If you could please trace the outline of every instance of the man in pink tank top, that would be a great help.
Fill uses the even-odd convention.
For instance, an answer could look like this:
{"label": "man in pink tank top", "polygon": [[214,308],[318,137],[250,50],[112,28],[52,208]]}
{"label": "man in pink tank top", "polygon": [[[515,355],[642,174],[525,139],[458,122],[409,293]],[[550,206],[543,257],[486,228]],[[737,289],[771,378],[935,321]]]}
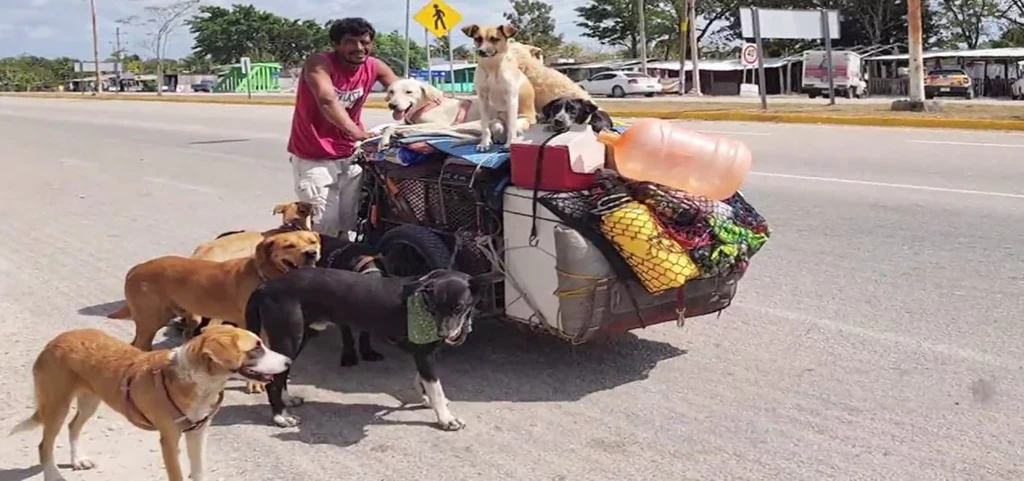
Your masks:
{"label": "man in pink tank top", "polygon": [[398,78],[387,64],[372,56],[375,29],[364,18],[345,18],[334,23],[328,32],[334,51],[313,54],[305,61],[298,85],[288,146],[294,177],[295,192],[299,200],[311,202],[315,207],[313,217],[314,230],[330,235],[342,235],[355,230],[362,170],[348,161],[356,143],[371,137],[364,129],[361,117],[363,106],[375,83],[380,82],[386,88]]}

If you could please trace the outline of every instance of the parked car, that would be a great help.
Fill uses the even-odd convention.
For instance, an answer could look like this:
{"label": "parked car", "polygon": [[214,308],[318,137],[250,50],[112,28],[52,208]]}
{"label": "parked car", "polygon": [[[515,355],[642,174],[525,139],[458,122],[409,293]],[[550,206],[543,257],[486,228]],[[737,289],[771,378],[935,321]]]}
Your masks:
{"label": "parked car", "polygon": [[924,81],[925,95],[926,99],[932,99],[938,96],[949,96],[962,97],[969,100],[975,97],[973,82],[971,78],[965,70],[961,68],[940,68],[929,71]]}
{"label": "parked car", "polygon": [[192,85],[192,92],[201,92],[212,93],[216,84],[214,81],[208,80],[203,80],[199,82]]}
{"label": "parked car", "polygon": [[597,74],[578,84],[589,93],[595,95],[604,95],[621,98],[630,95],[644,95],[652,98],[656,93],[661,92],[662,88],[659,80],[639,72],[621,71],[610,71]]}

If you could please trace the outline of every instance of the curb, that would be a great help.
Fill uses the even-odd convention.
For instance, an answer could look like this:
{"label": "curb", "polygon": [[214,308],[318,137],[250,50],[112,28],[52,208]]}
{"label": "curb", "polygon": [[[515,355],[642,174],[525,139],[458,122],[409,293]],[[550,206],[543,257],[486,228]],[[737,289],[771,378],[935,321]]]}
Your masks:
{"label": "curb", "polygon": [[[928,117],[866,116],[842,116],[817,114],[757,112],[745,110],[683,111],[682,112],[648,111],[637,109],[607,109],[608,114],[615,118],[647,117],[669,120],[684,120],[818,124],[885,127],[1011,131],[1024,131],[1024,121],[957,118],[947,119]],[[12,97],[81,100],[141,101],[154,102],[219,104],[232,105],[259,105],[290,106],[295,103],[291,97],[252,98],[191,96],[137,96],[103,95],[97,96],[70,94],[60,95],[0,93],[0,96]],[[363,105],[366,109],[387,109],[386,103],[378,100],[369,100]]]}

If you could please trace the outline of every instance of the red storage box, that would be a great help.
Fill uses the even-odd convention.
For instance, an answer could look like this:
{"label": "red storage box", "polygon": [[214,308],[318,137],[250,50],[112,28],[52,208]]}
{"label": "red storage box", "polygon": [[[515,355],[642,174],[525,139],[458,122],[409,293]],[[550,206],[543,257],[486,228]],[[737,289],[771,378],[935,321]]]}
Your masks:
{"label": "red storage box", "polygon": [[593,185],[596,170],[604,166],[605,146],[597,141],[596,136],[589,126],[575,126],[569,131],[556,136],[544,146],[544,156],[539,185],[535,185],[537,163],[540,153],[540,144],[553,134],[542,125],[535,125],[526,132],[523,138],[511,145],[511,184],[518,187],[548,191],[569,191],[585,189]]}

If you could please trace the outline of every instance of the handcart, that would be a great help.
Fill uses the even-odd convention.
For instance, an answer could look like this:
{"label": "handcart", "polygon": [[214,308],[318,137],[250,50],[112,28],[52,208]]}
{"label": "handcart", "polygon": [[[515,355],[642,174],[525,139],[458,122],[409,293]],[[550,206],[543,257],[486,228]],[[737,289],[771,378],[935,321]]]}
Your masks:
{"label": "handcart", "polygon": [[[541,193],[509,185],[510,167],[496,155],[483,160],[459,153],[473,152],[473,145],[460,149],[453,139],[441,137],[417,137],[405,139],[387,152],[359,151],[354,160],[364,169],[357,239],[377,246],[389,275],[421,275],[435,269],[452,268],[474,275],[497,271],[505,274],[504,280],[491,286],[478,307],[478,318],[494,318],[553,335],[577,344],[614,333],[716,313],[730,306],[747,266],[741,261],[708,275],[690,279],[681,286],[652,294],[628,268],[610,243],[601,243],[600,233],[588,232],[587,212],[573,211],[572,199],[585,199],[589,192]],[[763,222],[738,193],[739,206]],[[766,225],[761,235],[768,236]]]}

